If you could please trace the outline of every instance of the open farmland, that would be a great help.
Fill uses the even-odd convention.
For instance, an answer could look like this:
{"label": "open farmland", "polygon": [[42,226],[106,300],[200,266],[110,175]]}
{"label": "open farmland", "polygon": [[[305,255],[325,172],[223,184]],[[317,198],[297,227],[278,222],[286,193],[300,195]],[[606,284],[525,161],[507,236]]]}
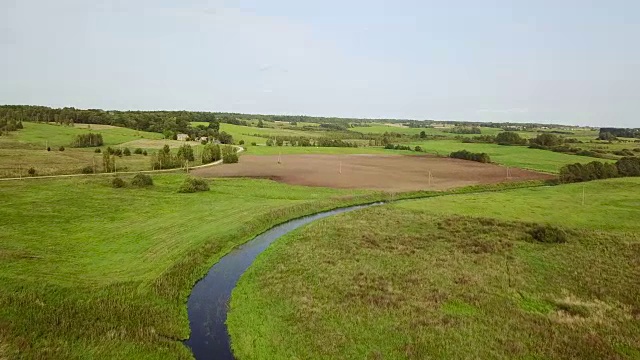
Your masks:
{"label": "open farmland", "polygon": [[[640,262],[640,191],[640,179],[634,178],[476,194],[443,196],[371,208],[320,220],[282,238],[259,256],[234,289],[228,323],[234,353],[241,359],[335,358],[340,359],[393,359],[464,358],[637,359],[640,355]],[[540,226],[565,236],[564,241],[536,240],[532,234]],[[580,201],[583,185],[588,196],[583,206]]]}
{"label": "open farmland", "polygon": [[[196,170],[192,172],[198,176],[215,177],[249,177],[268,178],[291,184],[340,188],[362,188],[392,191],[430,190],[440,190],[463,186],[502,182],[553,178],[551,176],[521,169],[511,169],[511,178],[507,179],[507,168],[494,165],[453,159],[427,156],[337,155],[303,155],[257,156],[245,155],[240,163]],[[429,186],[429,171],[433,176]]]}

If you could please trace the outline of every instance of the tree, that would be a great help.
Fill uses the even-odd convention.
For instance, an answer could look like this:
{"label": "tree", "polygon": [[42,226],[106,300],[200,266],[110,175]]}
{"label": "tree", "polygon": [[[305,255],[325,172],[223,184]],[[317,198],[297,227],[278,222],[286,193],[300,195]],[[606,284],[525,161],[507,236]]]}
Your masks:
{"label": "tree", "polygon": [[231,146],[225,146],[222,151],[223,163],[237,163],[239,159],[235,149]]}
{"label": "tree", "polygon": [[268,146],[273,146],[274,144],[272,139],[267,139],[266,144]]}
{"label": "tree", "polygon": [[202,153],[202,163],[205,164],[217,161],[221,159],[221,150],[219,145],[208,144],[204,146]]}
{"label": "tree", "polygon": [[123,152],[123,155],[126,156],[131,156],[131,152],[129,148],[127,147],[126,147]]}
{"label": "tree", "polygon": [[103,153],[103,171],[106,172],[113,172],[115,168],[115,158],[108,152],[110,151],[106,151],[104,152]]}
{"label": "tree", "polygon": [[185,161],[194,161],[195,159],[193,150],[191,146],[187,144],[184,144],[178,149],[177,156],[180,160]]}
{"label": "tree", "polygon": [[217,137],[221,144],[232,144],[233,142],[233,136],[223,131],[219,133],[218,137]]}
{"label": "tree", "polygon": [[211,120],[209,122],[208,129],[212,130],[213,132],[217,134],[218,133],[220,128],[220,124],[218,120],[215,117],[215,115],[213,115]]}
{"label": "tree", "polygon": [[420,138],[422,139],[426,138],[426,133],[425,131],[421,131],[420,134]]}
{"label": "tree", "polygon": [[257,127],[260,128],[264,128],[264,124],[262,120],[260,119],[258,122]]}

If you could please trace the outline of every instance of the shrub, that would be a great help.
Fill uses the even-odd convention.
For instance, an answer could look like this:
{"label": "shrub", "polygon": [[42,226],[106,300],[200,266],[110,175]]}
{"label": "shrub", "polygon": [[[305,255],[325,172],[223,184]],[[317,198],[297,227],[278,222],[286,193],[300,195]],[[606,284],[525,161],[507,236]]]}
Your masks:
{"label": "shrub", "polygon": [[415,146],[414,151],[418,152],[422,152],[422,150],[421,146]]}
{"label": "shrub", "polygon": [[448,157],[479,162],[484,163],[488,163],[492,162],[489,155],[485,153],[472,153],[466,150],[459,150],[461,151],[452,152]]}
{"label": "shrub", "polygon": [[47,147],[47,151],[51,151],[51,147]]}
{"label": "shrub", "polygon": [[28,169],[28,174],[31,176],[35,176],[37,172],[35,168],[32,167]]}
{"label": "shrub", "polygon": [[85,174],[90,174],[94,172],[94,170],[92,166],[86,166],[82,168],[82,173]]}
{"label": "shrub", "polygon": [[123,152],[122,149],[114,149],[113,152],[113,154],[119,157],[122,157],[123,156]]}
{"label": "shrub", "polygon": [[[257,143],[255,142],[251,142],[252,147],[253,146],[257,146]],[[639,149],[636,150],[640,151],[640,147]]]}
{"label": "shrub", "polygon": [[115,188],[122,188],[126,186],[126,184],[124,180],[119,177],[115,177],[112,181],[112,187]]}
{"label": "shrub", "polygon": [[143,150],[141,148],[137,148],[134,150],[134,154],[143,154]]}
{"label": "shrub", "polygon": [[178,190],[179,193],[191,193],[203,191],[209,191],[209,185],[207,181],[203,179],[194,177],[187,177],[181,185]]}
{"label": "shrub", "polygon": [[142,153],[143,156],[147,156],[148,154],[146,150],[143,150]]}
{"label": "shrub", "polygon": [[123,155],[126,156],[131,156],[131,152],[129,148],[125,148],[123,152]]}
{"label": "shrub", "polygon": [[61,152],[65,150],[65,147],[64,146],[60,146],[59,148],[59,152],[60,150]]}
{"label": "shrub", "polygon": [[96,148],[94,152],[97,153],[101,153],[101,149],[100,148]]}
{"label": "shrub", "polygon": [[239,143],[239,145],[244,145],[245,143],[245,141],[244,140],[240,140]]}
{"label": "shrub", "polygon": [[273,140],[271,139],[267,139],[266,144],[268,146],[273,146],[274,144]]}
{"label": "shrub", "polygon": [[222,152],[223,163],[237,163],[239,160],[238,154],[236,152],[235,148],[234,148],[230,146],[225,146]]}
{"label": "shrub", "polygon": [[137,173],[134,177],[131,182],[131,185],[139,187],[151,186],[153,185],[153,181],[150,175],[145,174],[141,173]]}
{"label": "shrub", "polygon": [[546,243],[565,243],[567,240],[567,235],[565,231],[559,228],[549,225],[537,225],[528,232],[534,240],[539,242]]}

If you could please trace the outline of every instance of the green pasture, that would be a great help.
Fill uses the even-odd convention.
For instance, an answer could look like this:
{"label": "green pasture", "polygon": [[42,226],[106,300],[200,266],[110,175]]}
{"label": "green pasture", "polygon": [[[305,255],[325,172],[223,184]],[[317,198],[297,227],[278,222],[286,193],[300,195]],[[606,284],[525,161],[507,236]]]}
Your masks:
{"label": "green pasture", "polygon": [[[640,249],[640,179],[616,179],[587,183],[478,194],[450,195],[370,208],[317,221],[278,240],[259,256],[234,289],[227,322],[235,355],[240,359],[465,359],[470,358],[513,359],[637,359],[640,355],[638,315],[640,294],[638,256]],[[535,241],[531,234],[537,225],[560,226],[566,237],[566,243],[543,243]],[[583,185],[587,194],[585,205],[580,204]]]}

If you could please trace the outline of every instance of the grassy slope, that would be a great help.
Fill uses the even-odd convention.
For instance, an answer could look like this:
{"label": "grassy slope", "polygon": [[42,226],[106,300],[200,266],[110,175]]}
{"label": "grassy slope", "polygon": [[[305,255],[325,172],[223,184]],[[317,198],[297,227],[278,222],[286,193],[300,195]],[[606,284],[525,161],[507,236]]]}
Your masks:
{"label": "grassy slope", "polygon": [[545,150],[533,149],[523,146],[505,146],[494,144],[472,143],[464,143],[453,140],[439,140],[433,141],[411,142],[411,146],[419,145],[428,153],[447,155],[451,152],[465,149],[472,152],[483,152],[489,154],[492,161],[504,165],[546,172],[553,173],[557,173],[562,166],[570,163],[598,161],[608,161],[602,159],[559,153]]}
{"label": "grassy slope", "polygon": [[[32,167],[36,170],[38,175],[49,175],[77,173],[85,166],[93,166],[94,161],[100,171],[102,164],[102,154],[94,154],[94,148],[71,148],[70,145],[76,135],[90,132],[103,134],[104,143],[103,150],[107,146],[115,147],[119,144],[127,142],[134,145],[136,141],[143,141],[147,143],[164,143],[161,134],[140,131],[124,128],[95,125],[90,129],[84,125],[78,124],[74,127],[49,124],[23,122],[24,129],[4,135],[0,137],[0,177],[10,177],[27,176],[27,170]],[[119,170],[150,170],[150,159],[141,155],[134,155],[129,157],[118,158],[117,165]],[[58,151],[60,146],[65,146],[65,152]],[[45,144],[52,148],[47,152]],[[130,146],[132,151],[139,146]]]}
{"label": "grassy slope", "polygon": [[214,180],[210,192],[193,194],[177,194],[176,190],[182,180],[182,175],[156,175],[154,188],[145,189],[112,189],[107,178],[20,181],[0,182],[0,191],[3,195],[0,210],[0,333],[0,358],[15,358],[18,352],[28,358],[164,358],[189,357],[189,353],[177,340],[188,336],[185,302],[191,286],[218,258],[237,245],[277,223],[296,216],[364,200],[357,197],[371,192],[288,186],[265,180]]}
{"label": "grassy slope", "polygon": [[[513,190],[507,192],[447,196],[400,203],[337,216],[314,223],[278,241],[263,253],[243,276],[233,294],[228,322],[234,350],[239,359],[274,359],[307,358],[322,359],[535,358],[595,359],[640,357],[640,288],[636,285],[640,274],[640,206],[640,179],[617,179],[586,184],[586,191],[601,198],[582,207],[575,199],[581,192],[581,185]],[[513,220],[546,221],[571,228],[567,244],[543,244],[532,242],[526,232],[532,225]],[[459,217],[459,213],[484,217]]]}
{"label": "grassy slope", "polygon": [[[232,135],[235,142],[237,143],[241,140],[244,140],[246,144],[250,144],[255,141],[258,144],[265,144],[268,138],[257,136],[253,136],[254,134],[258,134],[270,136],[292,136],[315,137],[322,136],[322,132],[315,132],[299,130],[285,129],[278,127],[273,128],[271,127],[260,128],[256,127],[251,127],[222,123],[220,126],[220,131],[224,131]],[[207,126],[207,123],[196,122],[192,122],[192,126],[196,126],[200,124]]]}
{"label": "grassy slope", "polygon": [[14,132],[12,132],[5,136],[0,137],[0,148],[45,149],[46,144],[54,150],[61,146],[69,147],[76,135],[87,133],[102,133],[105,146],[111,146],[138,139],[163,139],[162,134],[133,130],[128,128],[95,126],[91,129],[86,128],[86,125],[73,127],[50,124],[23,122],[24,129]]}

